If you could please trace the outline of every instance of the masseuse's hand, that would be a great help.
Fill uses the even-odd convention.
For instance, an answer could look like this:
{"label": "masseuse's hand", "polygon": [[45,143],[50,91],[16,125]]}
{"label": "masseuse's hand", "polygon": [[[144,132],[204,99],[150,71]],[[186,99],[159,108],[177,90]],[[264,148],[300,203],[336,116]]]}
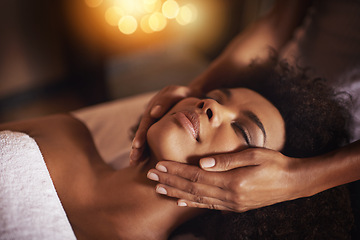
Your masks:
{"label": "masseuse's hand", "polygon": [[296,188],[294,183],[299,179],[299,183],[305,183],[306,179],[302,179],[301,174],[292,174],[296,169],[297,163],[297,159],[289,158],[276,151],[252,148],[237,153],[220,155],[215,156],[212,158],[205,158],[200,160],[200,164],[201,168],[175,162],[165,161],[159,162],[155,169],[151,169],[148,174],[148,178],[161,182],[156,187],[156,192],[173,197],[178,198],[178,205],[183,206],[242,212],[253,209],[300,197],[298,194],[300,189]]}
{"label": "masseuse's hand", "polygon": [[132,150],[130,155],[131,163],[132,165],[136,165],[147,157],[144,151],[146,147],[146,136],[147,132],[151,125],[164,115],[171,107],[184,98],[193,96],[197,97],[201,95],[201,93],[199,90],[185,86],[168,86],[164,88],[151,99],[141,119],[140,124],[132,144]]}

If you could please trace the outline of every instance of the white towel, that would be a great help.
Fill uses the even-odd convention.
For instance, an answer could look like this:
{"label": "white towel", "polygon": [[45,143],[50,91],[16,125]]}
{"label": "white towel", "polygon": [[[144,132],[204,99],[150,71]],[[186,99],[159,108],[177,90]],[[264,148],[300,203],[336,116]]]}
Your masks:
{"label": "white towel", "polygon": [[58,197],[46,166],[39,148],[35,140],[23,133],[7,131],[0,131],[0,239],[12,239],[16,240],[29,239],[76,239],[65,212]]}

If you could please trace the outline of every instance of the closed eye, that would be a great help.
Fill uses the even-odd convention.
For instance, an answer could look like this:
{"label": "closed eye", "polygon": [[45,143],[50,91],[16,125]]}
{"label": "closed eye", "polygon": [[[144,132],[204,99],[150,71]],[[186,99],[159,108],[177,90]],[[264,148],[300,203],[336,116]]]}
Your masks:
{"label": "closed eye", "polygon": [[244,129],[239,122],[232,122],[231,124],[234,130],[237,135],[241,134],[241,135],[245,140],[248,146],[250,146],[250,139],[248,135]]}

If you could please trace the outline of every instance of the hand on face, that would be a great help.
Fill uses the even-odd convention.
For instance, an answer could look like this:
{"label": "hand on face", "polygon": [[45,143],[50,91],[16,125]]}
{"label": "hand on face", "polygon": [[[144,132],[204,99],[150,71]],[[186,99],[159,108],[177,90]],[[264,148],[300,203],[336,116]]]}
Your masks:
{"label": "hand on face", "polygon": [[130,155],[131,164],[136,165],[147,157],[143,150],[146,148],[146,135],[148,130],[150,126],[160,118],[175,104],[179,101],[187,97],[194,96],[200,96],[201,93],[198,90],[183,86],[169,86],[162,89],[156,96],[152,98],[147,107],[141,119],[140,124],[133,141],[131,154]]}
{"label": "hand on face", "polygon": [[[286,196],[286,190],[282,185],[286,179],[288,167],[286,157],[277,152],[264,149],[246,148],[253,147],[269,148],[275,150],[280,150],[285,142],[285,129],[283,120],[279,112],[273,105],[260,95],[248,89],[233,89],[229,90],[216,90],[209,93],[207,99],[188,98],[181,101],[173,108],[158,122],[152,126],[148,133],[148,141],[156,158],[182,162],[192,163],[191,158],[199,159],[201,157],[215,155],[215,158],[206,158],[200,162],[204,169],[206,162],[214,164],[213,168],[207,168],[208,172],[195,166],[191,166],[168,161],[159,163],[156,168],[149,171],[148,177],[161,183],[156,188],[158,193],[165,194],[172,197],[181,198],[178,203],[193,207],[208,208],[213,208],[221,210],[243,211],[277,202],[280,196]],[[276,193],[270,195],[266,183],[272,184],[273,188],[269,191]],[[195,113],[195,122],[187,112]],[[225,172],[211,172],[211,169]],[[256,192],[248,194],[256,188]],[[185,117],[184,122],[180,117]],[[237,153],[238,150],[244,150]]]}
{"label": "hand on face", "polygon": [[196,164],[200,157],[208,156],[214,154],[235,152],[250,147],[264,147],[278,150],[282,148],[284,141],[285,132],[283,119],[277,109],[268,101],[260,95],[255,92],[248,89],[240,88],[236,89],[231,89],[215,90],[209,93],[206,99],[191,98],[187,98],[181,101],[177,104],[163,117],[157,122],[151,126],[148,132],[147,139],[153,155],[159,160],[168,160]]}
{"label": "hand on face", "polygon": [[252,148],[236,153],[214,156],[211,158],[205,158],[200,161],[201,168],[185,164],[168,161],[163,161],[158,163],[155,169],[150,170],[147,177],[160,183],[156,187],[157,192],[171,197],[178,198],[178,205],[183,206],[214,209],[241,212],[274,204],[280,202],[294,199],[300,197],[301,189],[294,187],[297,182],[304,180],[300,174],[289,174],[296,171],[299,162],[297,159],[289,158],[276,151],[259,148]]}

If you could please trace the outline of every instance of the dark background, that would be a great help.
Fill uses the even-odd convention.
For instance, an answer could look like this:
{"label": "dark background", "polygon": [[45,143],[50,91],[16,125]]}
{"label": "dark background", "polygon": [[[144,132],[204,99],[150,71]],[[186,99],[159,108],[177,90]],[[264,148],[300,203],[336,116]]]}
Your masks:
{"label": "dark background", "polygon": [[185,84],[203,71],[207,65],[241,29],[258,16],[259,13],[270,6],[273,1],[205,0],[198,0],[194,2],[206,3],[207,8],[198,10],[207,24],[195,30],[186,27],[175,29],[170,26],[160,33],[144,34],[140,31],[130,36],[124,35],[115,28],[105,24],[99,9],[91,9],[81,0],[31,0],[1,0],[0,8],[0,122],[10,121],[60,112],[65,112],[106,101],[161,88],[170,84]]}

